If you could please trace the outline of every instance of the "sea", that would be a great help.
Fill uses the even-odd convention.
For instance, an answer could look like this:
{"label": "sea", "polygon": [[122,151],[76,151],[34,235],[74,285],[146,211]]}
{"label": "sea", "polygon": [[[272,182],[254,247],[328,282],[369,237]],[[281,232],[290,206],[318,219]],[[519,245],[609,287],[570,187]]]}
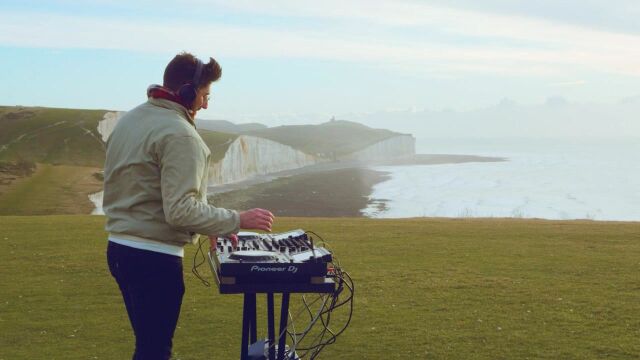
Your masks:
{"label": "sea", "polygon": [[369,198],[370,205],[361,211],[364,216],[375,218],[440,217],[466,218],[480,217],[536,218],[565,220],[572,219],[640,221],[640,138],[596,139],[564,138],[542,139],[514,138],[468,138],[462,139],[416,138],[416,152],[424,154],[459,154],[501,157],[507,161],[405,166],[378,166],[373,169],[390,173],[389,180],[376,184]]}

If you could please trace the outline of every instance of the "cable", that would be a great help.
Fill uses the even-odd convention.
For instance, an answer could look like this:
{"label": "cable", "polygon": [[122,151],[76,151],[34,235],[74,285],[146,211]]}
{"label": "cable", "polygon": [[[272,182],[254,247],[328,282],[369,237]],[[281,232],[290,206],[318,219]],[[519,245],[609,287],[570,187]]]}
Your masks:
{"label": "cable", "polygon": [[[353,308],[354,284],[349,274],[343,271],[340,267],[333,264],[335,273],[333,276],[337,284],[335,292],[326,297],[331,300],[322,304],[318,311],[319,316],[314,316],[305,330],[300,333],[293,333],[289,332],[289,336],[293,339],[293,343],[289,350],[293,355],[296,350],[305,351],[300,354],[299,358],[304,358],[309,356],[309,359],[315,359],[326,346],[335,343],[338,336],[344,332],[352,320]],[[330,327],[333,311],[349,303],[348,317],[344,324],[336,331]],[[308,346],[300,347],[299,345],[311,331],[314,326],[318,323],[320,319],[320,327],[319,332],[310,342]],[[313,313],[310,308],[310,304],[307,304],[305,296],[303,299],[304,308],[309,314]],[[346,298],[340,299],[340,294],[347,294]]]}
{"label": "cable", "polygon": [[[200,237],[198,241],[198,248],[197,248],[193,258],[193,263],[192,272],[206,287],[210,287],[210,283],[202,276],[200,274],[198,270],[198,266],[199,267],[207,261],[206,256],[203,251],[202,248],[202,237]],[[196,260],[198,257],[199,252],[201,254],[202,260],[198,263],[196,265]]]}
{"label": "cable", "polygon": [[[334,269],[334,276],[336,283],[336,289],[332,294],[319,295],[310,303],[305,295],[301,296],[303,307],[294,315],[288,314],[290,320],[286,329],[286,333],[293,342],[285,352],[285,359],[302,359],[308,356],[310,360],[317,358],[322,350],[328,345],[335,343],[338,336],[344,332],[350,323],[353,312],[353,307],[354,285],[350,275],[334,264]],[[347,319],[343,325],[336,331],[330,327],[333,311],[349,303],[349,310]],[[299,332],[295,331],[295,319],[305,311],[309,317],[309,323],[303,331]],[[319,333],[313,337],[309,344],[303,347],[299,346],[318,324],[321,324],[319,328]],[[316,313],[310,308],[319,300],[323,300]],[[341,294],[348,294],[346,298],[340,299]],[[305,351],[298,356],[295,350]],[[282,331],[277,338],[286,334]],[[294,331],[287,330],[290,326]],[[276,346],[270,344],[269,347]]]}
{"label": "cable", "polygon": [[[333,292],[326,294],[319,294],[310,300],[305,294],[301,296],[301,307],[296,311],[290,311],[286,314],[289,320],[287,325],[275,339],[279,339],[284,336],[291,338],[291,344],[284,350],[285,360],[307,359],[312,360],[316,359],[325,347],[334,343],[350,324],[353,315],[355,287],[353,280],[349,274],[343,270],[339,260],[331,250],[328,243],[319,235],[312,231],[305,232],[311,234],[320,239],[322,246],[331,254],[331,261],[327,263],[327,270],[326,277],[331,278],[335,284],[335,288]],[[199,274],[198,268],[208,260],[206,255],[202,248],[203,241],[200,237],[193,261],[192,273],[208,288],[211,284]],[[300,322],[303,315],[307,319],[303,320],[306,324],[300,332],[296,331],[296,322]],[[276,343],[268,345],[267,351],[277,347]],[[295,351],[303,352],[299,355]]]}

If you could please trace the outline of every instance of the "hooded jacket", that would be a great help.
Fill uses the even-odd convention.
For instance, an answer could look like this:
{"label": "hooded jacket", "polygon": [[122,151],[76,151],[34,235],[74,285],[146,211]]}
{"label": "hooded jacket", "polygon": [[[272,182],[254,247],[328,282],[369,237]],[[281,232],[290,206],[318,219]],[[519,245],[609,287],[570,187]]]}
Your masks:
{"label": "hooded jacket", "polygon": [[193,120],[185,107],[170,100],[150,97],[147,102],[131,110],[121,118],[107,141],[104,175],[104,190],[103,207],[107,220],[105,229],[113,236],[143,240],[181,246],[197,241],[197,234],[212,235],[223,235],[238,232],[240,220],[238,212],[216,207],[208,203],[206,198],[210,151],[192,124]]}

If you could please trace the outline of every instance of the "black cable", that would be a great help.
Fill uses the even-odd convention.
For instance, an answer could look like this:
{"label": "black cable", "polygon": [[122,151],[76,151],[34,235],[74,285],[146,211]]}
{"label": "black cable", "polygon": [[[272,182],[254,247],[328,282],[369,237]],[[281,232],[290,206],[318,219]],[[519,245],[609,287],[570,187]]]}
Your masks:
{"label": "black cable", "polygon": [[[295,347],[290,348],[297,350],[304,351],[299,358],[305,358],[308,354],[310,359],[315,359],[326,346],[335,343],[338,336],[345,331],[351,321],[353,313],[353,306],[354,286],[353,281],[348,273],[344,272],[337,264],[332,264],[335,266],[333,278],[337,281],[336,291],[330,295],[330,302],[325,304],[319,309],[320,317],[318,317],[308,326],[306,330],[299,334],[288,333],[293,340],[293,335],[301,335],[301,338],[294,342]],[[332,330],[330,326],[333,311],[345,305],[349,304],[349,310],[348,317],[344,325],[337,331]],[[322,324],[318,334],[314,337],[308,346],[302,347],[297,345],[309,334],[316,324],[319,319]],[[345,288],[348,293],[347,299],[340,299],[340,295],[344,294]],[[307,312],[312,313],[306,304],[303,298]]]}
{"label": "black cable", "polygon": [[[338,336],[346,330],[352,318],[354,289],[353,281],[348,273],[344,272],[341,268],[336,267],[334,277],[337,283],[337,287],[334,293],[327,295],[320,295],[311,302],[307,301],[306,296],[302,296],[302,302],[304,306],[294,317],[289,313],[291,320],[285,330],[291,339],[293,344],[285,351],[286,359],[296,359],[296,350],[304,351],[298,358],[302,359],[308,356],[310,360],[317,358],[323,349],[328,345],[335,343]],[[332,312],[346,304],[350,304],[348,317],[344,325],[337,331],[330,329],[331,317]],[[288,331],[289,327],[295,328],[295,319],[304,312],[306,312],[310,317],[308,326],[302,332]],[[319,332],[310,342],[310,345],[303,347],[298,346],[309,335],[318,324],[318,319],[321,325]],[[320,300],[323,300],[316,314],[311,310],[311,306]],[[340,299],[340,295],[345,293],[345,290],[348,295],[346,299]],[[283,331],[280,336],[286,335]],[[299,334],[300,338],[296,338]]]}
{"label": "black cable", "polygon": [[[353,302],[355,291],[353,280],[347,272],[343,271],[339,261],[336,256],[332,253],[332,261],[327,264],[333,268],[328,271],[326,276],[332,278],[337,286],[331,294],[320,294],[310,303],[303,294],[302,299],[303,307],[293,317],[290,311],[287,315],[290,319],[286,328],[279,334],[278,339],[288,335],[292,341],[291,345],[285,351],[285,360],[303,359],[308,355],[310,360],[314,360],[326,346],[335,343],[338,336],[342,334],[350,324],[353,314]],[[211,284],[199,274],[198,268],[207,261],[206,255],[202,248],[202,238],[200,238],[193,260],[192,273],[208,288]],[[332,329],[330,325],[333,318],[333,312],[348,304],[348,318],[338,331]],[[306,312],[309,317],[307,326],[300,332],[296,332],[295,323],[298,317]],[[328,243],[319,235],[312,231],[305,231],[320,239],[324,247],[331,253]],[[321,303],[315,313],[312,308],[317,302]],[[296,350],[303,351],[300,356],[296,355]],[[307,336],[317,331],[313,338]],[[303,341],[308,345],[300,347]],[[277,344],[269,344],[270,349]],[[198,262],[199,255],[201,260]]]}
{"label": "black cable", "polygon": [[[198,248],[197,248],[193,258],[193,263],[192,272],[206,287],[210,287],[210,283],[203,277],[199,274],[198,267],[199,267],[207,261],[206,256],[203,250],[202,249],[202,237],[200,237],[198,241]],[[200,262],[196,264],[196,260],[198,257],[199,252],[201,255],[202,259]]]}

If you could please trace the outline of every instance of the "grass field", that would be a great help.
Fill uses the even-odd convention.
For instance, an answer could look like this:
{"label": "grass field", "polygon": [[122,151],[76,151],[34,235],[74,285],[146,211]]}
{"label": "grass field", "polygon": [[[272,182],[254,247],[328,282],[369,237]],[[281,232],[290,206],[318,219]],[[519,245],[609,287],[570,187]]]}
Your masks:
{"label": "grass field", "polygon": [[31,176],[19,177],[8,185],[0,185],[0,215],[34,215],[57,214],[90,214],[94,207],[93,203],[88,199],[88,195],[102,190],[102,182],[93,175],[101,170],[101,168],[65,165],[38,164],[36,171]]}
{"label": "grass field", "polygon": [[[320,355],[325,359],[640,359],[640,223],[482,219],[419,219],[397,220],[302,218],[278,218],[275,231],[301,228],[314,231],[326,238],[356,283],[354,320],[346,332]],[[133,339],[119,292],[107,269],[104,256],[106,244],[102,216],[66,216],[12,217],[0,217],[0,359],[126,359],[131,355]],[[205,288],[190,272],[195,247],[188,246],[185,258],[186,292],[174,344],[175,359],[233,359],[238,357],[242,298],[238,295],[219,295],[215,288]],[[258,326],[265,325],[264,319],[258,319]],[[211,279],[206,267],[201,271]]]}
{"label": "grass field", "polygon": [[107,110],[91,110],[33,107],[14,107],[0,106],[0,153],[0,160],[12,160],[23,159],[41,163],[75,165],[101,167],[104,160],[104,146],[97,128],[98,122],[102,119]]}

